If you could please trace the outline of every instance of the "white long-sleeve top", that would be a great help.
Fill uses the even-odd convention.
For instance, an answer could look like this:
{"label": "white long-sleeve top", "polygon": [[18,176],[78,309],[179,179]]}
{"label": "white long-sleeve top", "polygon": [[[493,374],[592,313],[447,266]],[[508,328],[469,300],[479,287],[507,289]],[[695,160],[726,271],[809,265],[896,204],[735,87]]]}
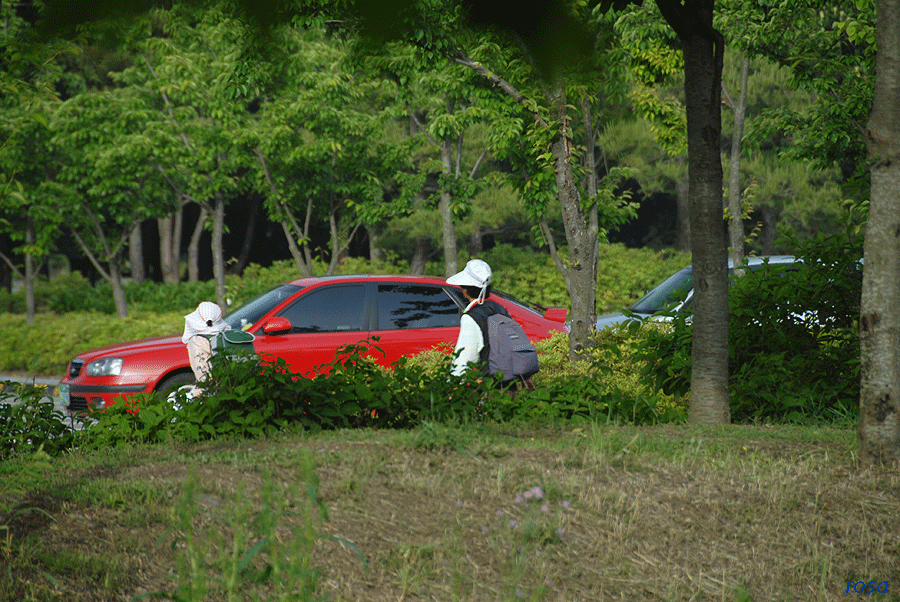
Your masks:
{"label": "white long-sleeve top", "polygon": [[484,339],[480,328],[472,317],[467,314],[463,314],[460,319],[460,331],[454,352],[455,356],[452,366],[451,375],[456,377],[463,376],[470,362],[479,362],[481,350],[484,348]]}

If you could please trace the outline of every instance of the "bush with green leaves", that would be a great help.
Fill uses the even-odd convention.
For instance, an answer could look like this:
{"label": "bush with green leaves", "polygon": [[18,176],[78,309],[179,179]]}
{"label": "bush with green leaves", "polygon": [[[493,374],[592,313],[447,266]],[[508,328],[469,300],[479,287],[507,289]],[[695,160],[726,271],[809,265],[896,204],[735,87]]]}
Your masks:
{"label": "bush with green leaves", "polygon": [[0,460],[16,456],[23,456],[42,450],[47,454],[54,455],[70,450],[74,446],[75,437],[66,416],[55,409],[54,402],[44,387],[8,381],[0,382]]}
{"label": "bush with green leaves", "polygon": [[[440,350],[396,361],[388,369],[374,362],[372,355],[381,353],[375,341],[365,341],[340,349],[332,362],[318,368],[319,375],[312,378],[292,373],[281,359],[215,355],[209,381],[201,384],[204,393],[190,402],[182,393],[170,402],[155,393],[120,401],[95,415],[100,425],[85,434],[85,444],[98,448],[138,442],[157,443],[173,440],[191,442],[223,437],[261,437],[292,429],[316,430],[347,428],[407,428],[427,422],[462,422],[478,420],[559,420],[630,424],[650,424],[682,420],[685,414],[683,406],[617,377],[613,368],[602,361],[571,363],[572,368],[540,376],[535,391],[520,391],[514,396],[486,381],[478,371],[472,370],[460,379],[450,377],[451,355]],[[550,343],[560,348],[563,336]]]}
{"label": "bush with green leaves", "polygon": [[[730,322],[729,327],[729,388],[732,419],[736,422],[803,422],[854,419],[858,412],[859,380],[859,345],[857,325],[861,287],[861,241],[850,235],[836,236],[794,242],[803,265],[766,265],[733,281],[729,295]],[[644,329],[644,338],[636,346],[637,358],[644,363],[644,373],[661,391],[678,396],[689,393],[691,373],[691,325],[689,317],[683,314],[670,315],[671,321],[666,326]]]}

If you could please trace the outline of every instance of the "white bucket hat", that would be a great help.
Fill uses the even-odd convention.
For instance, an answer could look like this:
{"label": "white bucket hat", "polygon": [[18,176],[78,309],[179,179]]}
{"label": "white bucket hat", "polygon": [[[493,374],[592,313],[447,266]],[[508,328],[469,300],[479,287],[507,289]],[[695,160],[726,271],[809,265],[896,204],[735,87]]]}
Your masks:
{"label": "white bucket hat", "polygon": [[215,335],[230,328],[228,324],[222,320],[222,310],[217,304],[205,301],[200,303],[195,311],[185,316],[185,328],[182,341],[186,344],[190,338],[196,335]]}
{"label": "white bucket hat", "polygon": [[475,287],[481,289],[481,293],[478,299],[479,303],[485,298],[487,286],[491,283],[492,271],[490,267],[485,261],[478,259],[473,259],[468,261],[464,269],[446,280],[447,284],[462,286]]}

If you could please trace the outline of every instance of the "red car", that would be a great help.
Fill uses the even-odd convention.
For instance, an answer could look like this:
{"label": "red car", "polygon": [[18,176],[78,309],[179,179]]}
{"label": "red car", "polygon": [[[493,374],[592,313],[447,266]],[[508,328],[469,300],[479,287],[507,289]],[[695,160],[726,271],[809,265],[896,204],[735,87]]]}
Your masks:
{"label": "red car", "polygon": [[[402,356],[409,356],[442,344],[454,345],[458,334],[460,313],[466,307],[460,289],[438,278],[402,276],[338,276],[300,279],[279,286],[257,297],[224,318],[231,328],[255,334],[254,351],[262,357],[276,356],[284,359],[293,373],[312,375],[316,367],[332,361],[338,347],[361,342],[369,337],[379,337],[377,345],[385,354],[371,353],[378,363],[388,365]],[[80,354],[71,361],[59,388],[61,401],[72,412],[78,413],[111,405],[115,398],[141,392],[166,391],[195,381],[180,334],[108,346]],[[530,305],[497,291],[490,298],[505,306],[533,341],[549,337],[553,331],[565,331],[566,309]]]}

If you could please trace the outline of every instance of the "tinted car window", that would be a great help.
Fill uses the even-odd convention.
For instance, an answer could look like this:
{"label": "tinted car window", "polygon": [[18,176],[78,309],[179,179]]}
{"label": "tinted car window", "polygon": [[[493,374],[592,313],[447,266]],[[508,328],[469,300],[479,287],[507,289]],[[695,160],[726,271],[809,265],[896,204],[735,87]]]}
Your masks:
{"label": "tinted car window", "polygon": [[383,284],[378,286],[378,330],[450,327],[459,325],[460,309],[441,287],[423,285]]}
{"label": "tinted car window", "polygon": [[303,288],[292,284],[285,284],[274,288],[254,298],[226,316],[224,320],[233,329],[240,330],[256,322],[264,315],[285,300]]}
{"label": "tinted car window", "polygon": [[294,303],[282,311],[278,316],[286,318],[291,322],[293,333],[312,332],[341,332],[362,330],[363,313],[365,302],[365,285],[347,285],[345,286],[329,286],[312,291],[301,297]]}
{"label": "tinted car window", "polygon": [[652,314],[662,310],[667,306],[683,301],[692,288],[692,267],[687,267],[677,272],[647,294],[630,308],[634,313]]}

